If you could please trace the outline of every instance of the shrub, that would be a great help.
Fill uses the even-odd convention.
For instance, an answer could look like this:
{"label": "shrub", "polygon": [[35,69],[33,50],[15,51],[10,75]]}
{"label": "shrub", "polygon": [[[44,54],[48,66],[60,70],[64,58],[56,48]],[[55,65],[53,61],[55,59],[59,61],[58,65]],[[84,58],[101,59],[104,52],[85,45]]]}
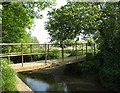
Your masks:
{"label": "shrub", "polygon": [[33,61],[44,60],[45,58],[45,54],[41,54],[37,55],[38,54],[32,56],[33,60]]}
{"label": "shrub", "polygon": [[17,75],[15,71],[10,67],[9,67],[7,63],[8,63],[7,60],[8,59],[3,59],[1,60],[2,66],[1,64],[2,70],[2,91],[17,91],[16,84],[16,75]]}
{"label": "shrub", "polygon": [[99,52],[94,56],[95,61],[94,59],[95,65],[97,70],[101,69],[100,68],[103,64],[103,59],[102,54],[103,53]]}
{"label": "shrub", "polygon": [[120,65],[120,54],[112,53],[113,52],[104,51],[104,53],[103,58],[104,62],[101,68],[100,69],[99,76],[100,74],[100,80],[101,80],[103,85],[105,85],[105,86],[115,90],[120,90],[120,67],[119,69]]}
{"label": "shrub", "polygon": [[62,55],[60,50],[56,49],[54,49],[53,48],[52,53],[49,54],[50,59],[55,58],[53,59],[61,58]]}
{"label": "shrub", "polygon": [[95,56],[91,53],[87,53],[86,56],[87,56],[87,60],[92,61],[93,61],[94,57]]}
{"label": "shrub", "polygon": [[71,55],[69,53],[65,52],[64,55],[64,57],[69,57]]}
{"label": "shrub", "polygon": [[95,66],[93,62],[89,61],[86,61],[82,63],[77,64],[79,65],[80,72],[83,73],[94,72],[95,70]]}
{"label": "shrub", "polygon": [[69,54],[70,52],[69,58],[71,56],[75,56],[79,55],[78,52],[78,50],[77,52],[75,51],[70,51]]}

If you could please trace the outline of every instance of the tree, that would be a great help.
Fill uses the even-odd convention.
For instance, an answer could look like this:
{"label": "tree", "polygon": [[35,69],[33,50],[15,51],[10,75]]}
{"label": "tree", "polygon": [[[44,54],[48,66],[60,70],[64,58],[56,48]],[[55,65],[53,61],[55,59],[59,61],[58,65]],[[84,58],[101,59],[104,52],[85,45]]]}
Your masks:
{"label": "tree", "polygon": [[1,4],[3,5],[2,16],[2,42],[7,43],[14,43],[25,42],[25,38],[27,37],[27,32],[25,30],[26,28],[30,28],[32,23],[33,23],[33,22],[30,17],[27,13],[26,9],[22,7],[21,6],[19,3],[15,2],[11,2],[9,3]]}
{"label": "tree", "polygon": [[29,35],[27,39],[28,39],[27,43],[39,43],[39,42],[36,37]]}
{"label": "tree", "polygon": [[119,18],[120,14],[120,6],[118,2],[116,3],[106,3],[106,5],[104,9],[102,9],[102,15],[100,19],[101,21],[101,23],[98,29],[99,30],[102,41],[101,43],[102,47],[105,43],[106,49],[111,50],[110,48],[114,48],[113,49],[112,53],[114,51],[115,53],[115,51],[119,53],[118,51],[120,51],[118,47],[119,47],[120,40],[119,39],[120,37],[118,36],[120,32],[120,16]]}
{"label": "tree", "polygon": [[102,56],[103,62],[102,66],[100,68],[100,77],[101,79],[104,83],[104,85],[116,90],[120,91],[120,77],[119,79],[120,73],[120,68],[119,70],[120,64],[120,21],[120,1],[118,2],[114,2],[112,3],[108,2],[104,3],[102,7],[100,6],[103,4],[99,3],[93,3],[95,4],[87,3],[81,3],[71,2],[64,6],[59,9],[55,9],[51,12],[48,13],[49,17],[49,21],[46,24],[46,28],[49,32],[49,33],[52,38],[52,40],[63,41],[67,40],[68,39],[72,39],[81,33],[85,35],[87,34],[91,34],[95,37],[93,38],[96,39],[100,45],[100,52]]}
{"label": "tree", "polygon": [[92,3],[76,2],[68,2],[67,5],[63,6],[59,9],[53,9],[53,11],[48,13],[49,17],[48,23],[47,21],[46,24],[46,29],[47,29],[49,33],[52,38],[51,40],[53,41],[56,40],[59,42],[64,42],[68,39],[73,39],[81,33],[84,33],[85,34],[89,32],[90,33],[94,33],[94,32],[96,29],[98,25],[97,23],[96,25],[96,19],[100,17],[99,9],[98,6],[92,4]]}
{"label": "tree", "polygon": [[[0,3],[0,32],[2,32],[2,8],[1,10],[2,6],[1,8],[2,5]],[[2,42],[2,33],[0,33],[0,42]]]}
{"label": "tree", "polygon": [[[26,28],[30,29],[33,23],[33,18],[42,18],[40,14],[40,11],[46,8],[46,7],[50,7],[52,4],[52,2],[3,2],[2,5],[2,42],[7,43],[24,43],[29,41],[28,38],[30,35],[31,34],[26,32]],[[2,52],[5,52],[7,48],[3,46],[2,48]],[[15,47],[15,52],[18,48],[19,47]]]}
{"label": "tree", "polygon": [[120,62],[120,47],[119,49],[120,45],[120,2],[116,2],[112,3],[106,3],[105,7],[103,8],[101,12],[102,12],[102,15],[100,19],[101,20],[101,24],[99,26],[98,30],[100,34],[100,40],[101,38],[100,46],[101,44],[100,48],[102,56],[103,62],[103,64],[100,70],[100,77],[102,81],[103,81],[106,86],[119,91],[120,89],[120,78],[119,80],[120,72],[120,68],[119,70]]}
{"label": "tree", "polygon": [[36,2],[23,2],[21,3],[22,7],[24,7],[26,10],[28,14],[32,19],[35,18],[42,18],[41,11],[45,9],[46,7],[50,7],[55,4],[55,0],[48,1],[44,0],[44,1],[39,0]]}
{"label": "tree", "polygon": [[54,2],[49,2],[46,1],[42,2],[3,2],[2,5],[3,6],[2,11],[2,42],[7,43],[13,43],[26,42],[26,38],[28,37],[28,33],[26,32],[26,28],[31,28],[33,22],[33,18],[41,18],[41,16],[40,11],[46,8],[46,7],[50,7],[53,3]]}

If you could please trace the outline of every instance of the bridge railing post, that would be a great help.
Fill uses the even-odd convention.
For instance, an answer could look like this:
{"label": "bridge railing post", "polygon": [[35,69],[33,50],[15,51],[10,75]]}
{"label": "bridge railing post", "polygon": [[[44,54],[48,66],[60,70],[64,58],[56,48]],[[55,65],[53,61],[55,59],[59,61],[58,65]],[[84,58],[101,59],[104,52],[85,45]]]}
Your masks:
{"label": "bridge railing post", "polygon": [[76,47],[75,45],[76,55],[76,60],[77,58],[78,53],[77,48],[77,42],[75,43]]}
{"label": "bridge railing post", "polygon": [[45,63],[47,63],[47,48],[45,43]]}
{"label": "bridge railing post", "polygon": [[48,61],[50,59],[49,52],[49,43],[48,45],[48,51],[47,49],[48,55],[47,54],[48,57]]}
{"label": "bridge railing post", "polygon": [[24,59],[23,52],[23,44],[21,44],[21,50],[22,62],[22,68],[23,66]]}
{"label": "bridge railing post", "polygon": [[63,49],[61,49],[62,55],[62,62],[64,62],[64,44],[62,42],[61,46],[62,44],[61,48]]}
{"label": "bridge railing post", "polygon": [[87,49],[88,44],[86,42],[86,61],[87,59],[87,51],[88,47]]}
{"label": "bridge railing post", "polygon": [[82,45],[82,56],[84,54],[83,51],[83,42]]}
{"label": "bridge railing post", "polygon": [[95,47],[96,49],[95,45],[94,43],[94,57],[96,53],[96,50]]}
{"label": "bridge railing post", "polygon": [[10,48],[12,47],[8,46],[8,64],[10,64]]}
{"label": "bridge railing post", "polygon": [[30,50],[31,62],[33,61],[32,54],[32,44],[30,44]]}
{"label": "bridge railing post", "polygon": [[72,45],[72,51],[74,51],[74,45]]}

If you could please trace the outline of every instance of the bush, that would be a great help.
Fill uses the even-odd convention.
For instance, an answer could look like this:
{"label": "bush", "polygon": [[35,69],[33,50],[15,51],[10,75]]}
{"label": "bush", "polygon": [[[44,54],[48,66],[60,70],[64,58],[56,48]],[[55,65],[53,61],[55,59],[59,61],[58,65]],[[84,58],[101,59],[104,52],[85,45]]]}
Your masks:
{"label": "bush", "polygon": [[86,56],[87,56],[87,60],[92,61],[93,61],[94,57],[93,53],[87,53]]}
{"label": "bush", "polygon": [[94,57],[95,61],[94,59],[95,65],[97,70],[101,69],[100,68],[103,64],[103,57],[101,52],[98,52]]}
{"label": "bush", "polygon": [[52,51],[53,52],[49,54],[50,59],[55,59],[63,57],[62,56],[61,51],[57,49],[53,49]]}
{"label": "bush", "polygon": [[17,75],[15,71],[10,67],[9,67],[7,63],[8,63],[7,59],[3,59],[1,60],[2,66],[1,64],[2,70],[2,91],[17,91],[16,84],[16,75]]}
{"label": "bush", "polygon": [[120,54],[112,53],[113,52],[104,51],[104,53],[103,58],[104,62],[101,68],[100,69],[99,76],[100,74],[100,79],[102,82],[102,84],[109,88],[116,90],[120,90]]}
{"label": "bush", "polygon": [[71,56],[75,56],[79,55],[78,52],[78,50],[77,52],[75,51],[70,51],[69,54],[70,52],[69,58]]}
{"label": "bush", "polygon": [[69,57],[71,55],[69,53],[65,52],[64,55],[64,57]]}
{"label": "bush", "polygon": [[45,60],[45,54],[41,54],[37,55],[33,55],[33,57],[32,55],[33,61],[44,60]]}
{"label": "bush", "polygon": [[84,61],[86,62],[80,63],[78,64],[80,69],[80,72],[83,73],[94,72],[95,70],[95,66],[93,62],[89,61]]}

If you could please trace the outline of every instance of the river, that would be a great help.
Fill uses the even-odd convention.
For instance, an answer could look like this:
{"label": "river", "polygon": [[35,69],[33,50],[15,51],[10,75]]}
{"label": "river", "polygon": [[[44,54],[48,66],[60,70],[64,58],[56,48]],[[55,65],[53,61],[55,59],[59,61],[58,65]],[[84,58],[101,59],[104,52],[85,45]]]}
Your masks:
{"label": "river", "polygon": [[[82,77],[80,76],[70,75],[58,73],[57,74],[47,73],[43,71],[44,72],[38,71],[29,71],[27,72],[22,72],[18,73],[18,75],[32,90],[36,93],[40,93],[44,91],[44,93],[51,93],[55,92],[54,93],[58,92],[63,93],[72,93],[74,91],[78,91],[85,92],[89,91],[93,92],[91,91],[95,91],[98,92],[96,91],[106,92],[111,91],[105,88],[100,84],[98,79],[97,77],[93,75],[83,76]],[[47,70],[47,72],[51,72],[51,70]],[[55,72],[54,70],[53,72]]]}

